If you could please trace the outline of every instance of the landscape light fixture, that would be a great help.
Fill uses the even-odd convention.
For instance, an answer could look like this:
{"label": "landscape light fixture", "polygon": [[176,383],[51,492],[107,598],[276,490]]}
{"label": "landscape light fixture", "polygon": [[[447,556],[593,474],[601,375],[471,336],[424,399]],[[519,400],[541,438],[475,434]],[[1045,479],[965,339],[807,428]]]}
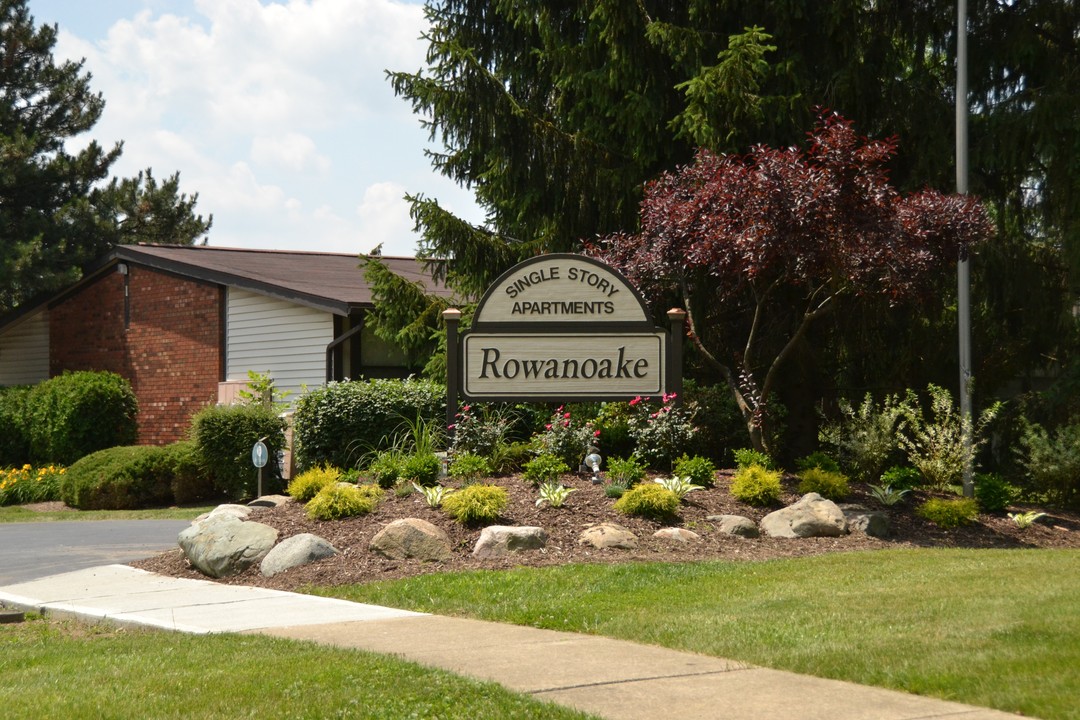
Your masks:
{"label": "landscape light fixture", "polygon": [[592,480],[593,484],[600,484],[601,480],[599,476],[599,469],[602,462],[602,457],[594,452],[587,455],[584,459],[584,464],[593,471],[593,475]]}

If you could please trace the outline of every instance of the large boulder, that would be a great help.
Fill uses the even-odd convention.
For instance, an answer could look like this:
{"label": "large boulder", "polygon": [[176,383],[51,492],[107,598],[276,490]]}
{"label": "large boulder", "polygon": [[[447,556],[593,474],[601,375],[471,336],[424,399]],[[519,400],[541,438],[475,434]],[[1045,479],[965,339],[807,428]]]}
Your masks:
{"label": "large boulder", "polygon": [[403,559],[412,558],[428,561],[439,561],[449,559],[452,554],[452,546],[446,533],[439,527],[422,519],[407,518],[393,521],[373,537],[369,546],[372,551],[391,559]]}
{"label": "large boulder", "polygon": [[265,576],[272,576],[294,567],[308,564],[338,554],[337,549],[327,540],[311,533],[303,533],[285,539],[270,550],[260,563],[260,573]]}
{"label": "large boulder", "polygon": [[590,545],[598,549],[612,548],[617,549],[633,549],[637,547],[637,538],[628,529],[613,523],[605,523],[589,527],[580,534],[578,540],[578,545]]}
{"label": "large boulder", "polygon": [[482,558],[503,557],[517,552],[541,549],[547,546],[548,534],[542,528],[529,526],[518,527],[508,526],[490,526],[484,528],[472,552],[474,557]]}
{"label": "large boulder", "polygon": [[247,519],[250,515],[253,509],[252,507],[236,504],[223,504],[217,506],[210,511],[200,515],[192,522],[200,522],[205,520],[210,517],[224,514],[232,516],[241,520]]}
{"label": "large boulder", "polygon": [[765,516],[760,523],[761,530],[768,536],[786,538],[825,537],[841,536],[847,532],[847,522],[841,509],[833,502],[822,497],[816,493],[808,493],[794,504]]}
{"label": "large boulder", "polygon": [[753,521],[746,517],[738,515],[725,514],[723,515],[713,515],[707,516],[706,520],[717,523],[717,530],[722,533],[747,538],[756,538],[760,536],[760,532],[757,525]]}
{"label": "large boulder", "polygon": [[264,524],[242,520],[231,514],[224,512],[211,515],[203,520],[195,522],[179,534],[178,542],[189,562],[203,574],[217,578],[239,574],[264,558],[277,541],[278,531]]}
{"label": "large boulder", "polygon": [[840,507],[844,514],[849,532],[861,532],[869,536],[877,538],[887,538],[891,532],[889,516],[884,512],[871,510],[859,505],[844,505]]}

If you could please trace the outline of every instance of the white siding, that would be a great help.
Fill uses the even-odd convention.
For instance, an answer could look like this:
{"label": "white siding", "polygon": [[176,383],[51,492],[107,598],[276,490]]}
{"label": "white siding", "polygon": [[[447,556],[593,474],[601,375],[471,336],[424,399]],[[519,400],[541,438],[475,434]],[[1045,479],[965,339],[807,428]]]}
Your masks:
{"label": "white siding", "polygon": [[49,327],[47,310],[41,310],[23,319],[0,336],[0,385],[4,386],[15,385],[34,384],[49,378]]}
{"label": "white siding", "polygon": [[226,336],[226,380],[246,380],[248,370],[271,375],[278,390],[293,392],[286,400],[291,401],[299,397],[303,384],[314,389],[325,381],[325,348],[333,339],[333,315],[328,313],[239,289],[229,287],[227,299]]}

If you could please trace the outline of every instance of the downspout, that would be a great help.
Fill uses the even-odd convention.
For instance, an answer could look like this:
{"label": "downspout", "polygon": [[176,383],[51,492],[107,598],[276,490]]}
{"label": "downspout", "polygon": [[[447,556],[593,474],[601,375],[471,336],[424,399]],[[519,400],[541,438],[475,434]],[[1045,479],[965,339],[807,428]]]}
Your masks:
{"label": "downspout", "polygon": [[334,365],[333,360],[334,350],[340,345],[363,330],[363,323],[361,322],[338,337],[326,346],[326,382],[331,382],[334,378]]}

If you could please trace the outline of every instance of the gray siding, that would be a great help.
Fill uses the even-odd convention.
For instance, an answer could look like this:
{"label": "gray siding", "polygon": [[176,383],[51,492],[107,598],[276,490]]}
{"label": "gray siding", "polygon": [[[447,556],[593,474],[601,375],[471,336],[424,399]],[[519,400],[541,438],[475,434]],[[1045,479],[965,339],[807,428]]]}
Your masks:
{"label": "gray siding", "polygon": [[49,332],[48,311],[43,309],[25,318],[0,336],[0,386],[34,384],[49,378]]}
{"label": "gray siding", "polygon": [[333,339],[333,315],[285,301],[230,287],[227,298],[226,343],[226,379],[231,380],[246,380],[248,371],[267,373],[274,379],[276,388],[293,392],[287,400],[297,399],[304,385],[314,389],[325,381],[325,348]]}

